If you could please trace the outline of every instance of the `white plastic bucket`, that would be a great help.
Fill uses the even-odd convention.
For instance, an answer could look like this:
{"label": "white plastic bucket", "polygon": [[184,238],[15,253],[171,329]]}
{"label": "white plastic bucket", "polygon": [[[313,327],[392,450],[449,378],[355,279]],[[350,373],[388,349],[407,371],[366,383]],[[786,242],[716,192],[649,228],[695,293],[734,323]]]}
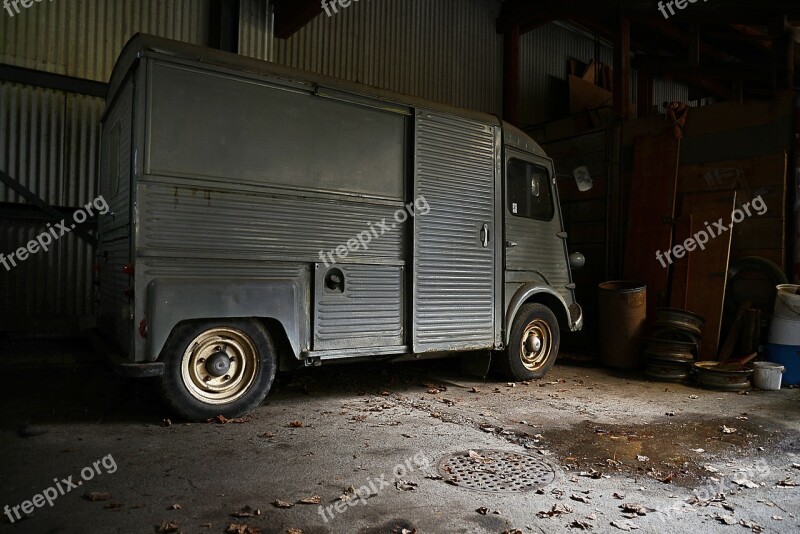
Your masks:
{"label": "white plastic bucket", "polygon": [[777,297],[775,303],[774,316],[778,318],[782,318],[795,321],[800,321],[800,286],[796,285],[787,284],[777,286]]}
{"label": "white plastic bucket", "polygon": [[782,375],[785,371],[785,367],[780,364],[769,362],[757,362],[753,364],[754,369],[753,382],[754,386],[763,390],[781,390]]}

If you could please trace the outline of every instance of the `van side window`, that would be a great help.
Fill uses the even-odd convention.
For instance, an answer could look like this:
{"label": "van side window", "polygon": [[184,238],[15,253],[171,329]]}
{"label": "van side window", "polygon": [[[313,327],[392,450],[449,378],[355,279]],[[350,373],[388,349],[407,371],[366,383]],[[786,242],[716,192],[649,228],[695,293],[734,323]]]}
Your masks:
{"label": "van side window", "polygon": [[547,221],[552,220],[555,215],[551,181],[547,170],[528,162],[517,159],[510,159],[507,165],[507,189],[508,209],[511,214],[518,216]]}

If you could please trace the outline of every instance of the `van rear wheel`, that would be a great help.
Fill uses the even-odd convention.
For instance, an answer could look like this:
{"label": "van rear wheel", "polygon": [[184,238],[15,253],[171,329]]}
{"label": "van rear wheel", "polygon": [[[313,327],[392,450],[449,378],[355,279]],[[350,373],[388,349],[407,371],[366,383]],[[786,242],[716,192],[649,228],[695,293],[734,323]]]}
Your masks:
{"label": "van rear wheel", "polygon": [[227,417],[239,417],[251,411],[261,403],[271,387],[277,367],[274,346],[268,333],[262,325],[254,320],[224,320],[220,321],[202,321],[183,323],[174,329],[164,348],[165,372],[161,379],[161,392],[166,402],[177,414],[190,420],[203,420],[220,415]]}
{"label": "van rear wheel", "polygon": [[535,303],[521,305],[513,323],[509,344],[506,350],[505,355],[501,360],[503,370],[509,379],[516,380],[527,380],[541,378],[553,367],[558,354],[560,342],[560,332],[557,319],[552,311],[544,305]]}

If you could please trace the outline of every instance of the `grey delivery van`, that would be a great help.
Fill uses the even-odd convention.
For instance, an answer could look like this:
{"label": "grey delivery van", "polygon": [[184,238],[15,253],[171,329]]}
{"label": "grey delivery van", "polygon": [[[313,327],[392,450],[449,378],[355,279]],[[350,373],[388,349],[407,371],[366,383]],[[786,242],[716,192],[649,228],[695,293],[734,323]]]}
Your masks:
{"label": "grey delivery van", "polygon": [[100,221],[98,320],[101,334],[115,346],[114,363],[127,376],[158,376],[165,400],[175,412],[189,419],[243,415],[263,401],[279,368],[367,358],[402,359],[444,357],[467,351],[491,351],[512,380],[542,377],[552,366],[559,350],[560,329],[579,330],[583,313],[576,302],[552,162],[535,142],[519,130],[490,115],[463,110],[231,54],[140,34],[127,44],[113,71],[102,125],[101,192],[112,208]]}

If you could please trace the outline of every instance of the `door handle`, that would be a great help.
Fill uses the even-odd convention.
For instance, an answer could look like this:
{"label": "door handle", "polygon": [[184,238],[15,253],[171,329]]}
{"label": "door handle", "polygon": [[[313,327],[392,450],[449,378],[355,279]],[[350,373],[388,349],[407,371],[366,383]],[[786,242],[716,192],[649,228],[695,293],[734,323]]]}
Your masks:
{"label": "door handle", "polygon": [[518,243],[514,241],[509,241],[511,240],[507,241],[506,240],[506,244],[507,248],[511,248],[519,246],[518,245]]}
{"label": "door handle", "polygon": [[489,228],[488,224],[483,224],[482,231],[482,243],[484,248],[487,248],[489,243]]}

